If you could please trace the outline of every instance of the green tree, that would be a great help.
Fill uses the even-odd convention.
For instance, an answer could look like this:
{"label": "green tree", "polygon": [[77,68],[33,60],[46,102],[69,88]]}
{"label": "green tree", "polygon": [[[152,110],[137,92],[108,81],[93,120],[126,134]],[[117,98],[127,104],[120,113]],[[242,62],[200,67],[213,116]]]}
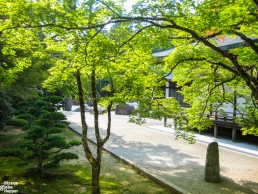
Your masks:
{"label": "green tree", "polygon": [[[258,98],[257,65],[258,50],[257,41],[257,2],[250,0],[246,1],[238,0],[224,0],[217,3],[212,0],[203,1],[199,2],[191,0],[177,1],[161,1],[140,1],[135,5],[131,16],[118,16],[113,19],[115,20],[119,19],[124,22],[133,22],[136,26],[140,23],[144,24],[142,28],[139,28],[139,32],[144,33],[145,29],[155,27],[162,30],[155,36],[158,38],[162,37],[166,40],[170,39],[171,44],[177,48],[164,60],[168,72],[173,71],[178,85],[183,87],[183,92],[186,102],[192,106],[188,111],[188,118],[190,126],[204,129],[212,123],[204,116],[211,111],[219,108],[227,103],[233,103],[236,97],[244,97],[246,101],[245,105],[241,107],[236,104],[235,112],[240,112],[243,116],[237,118],[242,126],[246,133],[256,134],[257,128],[257,108]],[[229,46],[221,46],[225,42],[231,41],[237,38],[241,41]]]}
{"label": "green tree", "polygon": [[[43,68],[42,59],[46,60],[46,56],[45,53],[41,52],[44,46],[43,41],[42,33],[38,30],[25,28],[20,28],[16,26],[19,25],[19,21],[29,17],[30,11],[27,2],[23,6],[22,1],[12,2],[5,1],[1,1],[0,15],[1,19],[0,21],[1,25],[0,30],[0,83],[1,81],[0,90],[6,90],[10,89],[10,86],[14,88],[13,92],[21,93],[23,87],[23,92],[27,90],[28,87],[24,87],[25,84],[29,84],[29,82],[35,83],[37,81],[42,77],[38,74],[33,77],[33,71],[35,75],[39,69],[42,73]],[[30,75],[28,78],[28,73]],[[33,84],[28,85],[30,86]]]}
{"label": "green tree", "polygon": [[36,87],[43,79],[44,75],[43,66],[39,65],[42,61],[44,55],[40,52],[40,48],[42,48],[42,43],[40,37],[40,32],[22,28],[14,28],[18,23],[18,21],[25,17],[23,13],[27,12],[26,9],[22,10],[23,6],[21,1],[12,2],[8,1],[1,1],[0,4],[0,91],[1,95],[0,99],[1,103],[0,109],[1,115],[1,128],[4,127],[4,123],[11,117],[11,114],[13,99],[18,97],[25,100],[31,96],[38,96],[38,91]]}
{"label": "green tree", "polygon": [[[156,93],[158,86],[163,83],[156,84],[156,80],[158,76],[163,75],[162,69],[156,66],[157,60],[151,56],[151,47],[152,43],[151,38],[146,37],[151,41],[136,38],[129,44],[125,44],[129,37],[134,33],[127,24],[114,25],[110,30],[103,29],[103,25],[96,29],[77,29],[60,36],[63,41],[52,43],[50,40],[48,49],[58,50],[63,52],[62,56],[57,58],[55,66],[50,69],[51,77],[45,82],[45,86],[51,89],[60,88],[76,92],[74,94],[79,100],[80,104],[82,127],[82,140],[86,156],[92,167],[92,193],[100,193],[100,188],[99,179],[101,166],[103,146],[109,138],[111,129],[111,108],[113,104],[124,103],[129,100],[143,101],[145,95],[145,101],[151,99],[151,95]],[[82,5],[88,16],[90,23],[94,24],[97,22],[105,22],[106,16],[114,14],[104,4],[92,4],[95,2],[89,2]],[[89,128],[85,117],[84,104],[86,99],[90,99],[93,101],[94,113],[94,128],[97,144],[97,152],[93,153],[88,144],[87,138]],[[108,122],[105,136],[100,133],[98,107],[99,104],[105,107],[107,111]],[[100,89],[107,92],[109,95],[104,97],[97,95],[97,84],[102,80],[106,80],[107,84]],[[80,7],[75,10],[79,11]]]}
{"label": "green tree", "polygon": [[37,99],[34,104],[28,108],[28,113],[29,117],[27,117],[29,124],[23,128],[27,132],[23,142],[20,144],[18,148],[10,148],[0,152],[0,156],[12,156],[17,157],[29,163],[36,165],[39,173],[42,174],[43,170],[50,168],[55,168],[59,167],[59,163],[63,160],[78,159],[78,157],[76,154],[69,152],[63,152],[73,146],[77,146],[81,144],[79,141],[73,141],[67,142],[62,134],[62,132],[67,125],[66,118],[62,113],[58,112],[56,107],[48,100],[51,98]]}
{"label": "green tree", "polygon": [[[44,38],[45,38],[41,29],[29,28],[25,28],[25,24],[28,24],[31,20],[30,16],[32,15],[32,2],[16,1],[6,1],[4,0],[0,2],[0,91],[1,95],[5,95],[3,100],[1,96],[1,105],[0,110],[2,112],[1,119],[4,118],[10,118],[12,113],[11,108],[13,105],[15,107],[19,101],[23,101],[25,99],[37,98],[41,93],[40,89],[41,87],[41,83],[47,76],[47,69],[50,67],[51,63],[48,53],[44,52]],[[1,121],[1,126],[3,126],[3,121]]]}

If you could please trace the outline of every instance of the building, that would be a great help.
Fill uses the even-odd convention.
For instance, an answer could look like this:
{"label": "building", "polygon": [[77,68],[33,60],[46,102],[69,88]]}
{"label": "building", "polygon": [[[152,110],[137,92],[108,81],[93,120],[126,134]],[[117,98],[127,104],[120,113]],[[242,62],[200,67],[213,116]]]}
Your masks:
{"label": "building", "polygon": [[[219,130],[219,128],[217,127],[228,128],[231,130],[231,136],[233,141],[235,141],[237,136],[238,135],[236,134],[241,135],[240,126],[236,123],[234,118],[238,115],[235,114],[237,114],[235,110],[236,109],[235,105],[236,103],[241,105],[239,106],[244,106],[245,99],[243,98],[237,98],[235,102],[235,104],[230,103],[225,103],[224,106],[223,111],[228,115],[221,115],[217,112],[215,112],[211,113],[210,118],[213,122],[213,131],[215,138],[218,134]],[[181,87],[177,87],[177,83],[172,81],[174,76],[173,72],[169,75],[165,78],[166,80],[165,93],[165,97],[174,97],[181,105],[182,106],[187,107],[187,103],[186,105],[183,100],[184,99],[183,95],[179,92]],[[222,50],[227,50],[244,46],[247,46],[244,40],[243,41],[240,37],[232,38],[228,36],[225,36],[223,40],[218,39],[214,38],[214,39],[217,43],[217,46]],[[153,53],[153,56],[157,58],[163,58],[167,56],[172,52],[173,52],[174,48],[163,51]],[[251,38],[256,42],[258,42],[258,38]],[[192,43],[195,44],[197,43]]]}

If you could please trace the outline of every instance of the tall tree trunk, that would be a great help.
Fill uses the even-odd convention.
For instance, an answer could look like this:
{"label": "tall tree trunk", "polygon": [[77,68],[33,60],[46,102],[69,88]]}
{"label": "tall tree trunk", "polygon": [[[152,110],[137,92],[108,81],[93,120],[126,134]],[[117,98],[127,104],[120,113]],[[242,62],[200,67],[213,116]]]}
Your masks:
{"label": "tall tree trunk", "polygon": [[102,147],[101,145],[97,145],[97,158],[93,164],[92,165],[92,192],[90,193],[95,194],[100,194],[100,172],[101,168],[102,152]]}
{"label": "tall tree trunk", "polygon": [[41,161],[38,165],[38,172],[41,176],[42,172],[42,163]]}
{"label": "tall tree trunk", "polygon": [[[87,160],[90,162],[92,169],[92,192],[93,194],[97,193],[96,194],[100,193],[99,181],[99,177],[100,165],[98,166],[97,164],[99,163],[94,157],[90,149],[87,138],[88,127],[86,123],[85,112],[84,102],[83,95],[83,90],[81,81],[81,77],[79,69],[78,69],[76,74],[76,78],[77,82],[78,92],[80,107],[80,111],[82,127],[82,140],[84,151],[86,155]],[[99,167],[99,171],[98,169]],[[94,185],[93,183],[94,181]]]}
{"label": "tall tree trunk", "polygon": [[93,68],[91,76],[91,88],[92,98],[94,110],[94,123],[95,135],[97,142],[97,148],[96,157],[94,157],[89,147],[88,140],[87,142],[87,137],[88,127],[86,123],[85,112],[84,102],[83,95],[83,90],[81,80],[80,70],[78,68],[76,75],[77,85],[78,89],[78,93],[80,105],[81,120],[82,126],[82,141],[85,153],[87,158],[91,165],[92,171],[92,194],[100,194],[100,175],[102,156],[102,150],[105,143],[109,138],[110,137],[111,121],[111,113],[112,101],[109,105],[107,109],[108,113],[108,121],[107,134],[103,141],[100,135],[99,126],[98,108],[96,82],[96,76],[94,68]]}
{"label": "tall tree trunk", "polygon": [[92,192],[90,193],[95,194],[100,194],[100,166],[99,162],[96,162],[92,167]]}
{"label": "tall tree trunk", "polygon": [[93,66],[93,69],[91,73],[91,89],[92,97],[94,112],[94,123],[95,135],[97,142],[97,154],[96,159],[92,165],[92,194],[100,194],[100,181],[99,183],[100,177],[101,162],[102,156],[102,148],[103,146],[102,141],[99,130],[99,118],[97,97],[96,78],[95,66]]}
{"label": "tall tree trunk", "polygon": [[43,167],[43,162],[42,149],[40,145],[37,147],[38,161],[38,166],[37,164],[38,170],[37,168],[39,175],[40,173],[40,177],[42,175]]}

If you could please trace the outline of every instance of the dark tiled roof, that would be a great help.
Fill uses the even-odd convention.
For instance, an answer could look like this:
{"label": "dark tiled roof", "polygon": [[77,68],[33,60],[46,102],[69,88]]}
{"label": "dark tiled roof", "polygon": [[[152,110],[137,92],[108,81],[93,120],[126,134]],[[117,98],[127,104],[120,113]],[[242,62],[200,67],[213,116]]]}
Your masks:
{"label": "dark tiled roof", "polygon": [[[247,45],[246,44],[240,37],[237,37],[233,38],[229,36],[226,36],[222,39],[218,38],[214,38],[214,40],[217,44],[217,46],[223,50],[228,50],[233,48],[237,48],[243,46]],[[174,49],[175,48],[167,50],[166,51],[158,52],[153,53],[153,56],[159,58],[165,57],[169,55]],[[258,42],[258,38],[250,38],[252,39],[256,42]]]}

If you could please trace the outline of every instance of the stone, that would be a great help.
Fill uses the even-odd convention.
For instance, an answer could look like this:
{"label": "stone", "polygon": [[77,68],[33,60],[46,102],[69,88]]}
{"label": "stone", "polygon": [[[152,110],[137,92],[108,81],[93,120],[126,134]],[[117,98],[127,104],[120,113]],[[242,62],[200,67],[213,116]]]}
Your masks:
{"label": "stone", "polygon": [[219,155],[219,149],[218,144],[217,142],[213,142],[208,145],[206,157],[205,170],[205,180],[206,182],[215,183],[219,183],[221,179],[220,178],[220,172]]}
{"label": "stone", "polygon": [[118,115],[130,115],[134,109],[134,106],[132,106],[127,104],[125,105],[117,105],[115,109],[115,114]]}
{"label": "stone", "polygon": [[72,107],[72,98],[67,96],[64,98],[64,108],[63,106],[64,111],[71,111]]}

